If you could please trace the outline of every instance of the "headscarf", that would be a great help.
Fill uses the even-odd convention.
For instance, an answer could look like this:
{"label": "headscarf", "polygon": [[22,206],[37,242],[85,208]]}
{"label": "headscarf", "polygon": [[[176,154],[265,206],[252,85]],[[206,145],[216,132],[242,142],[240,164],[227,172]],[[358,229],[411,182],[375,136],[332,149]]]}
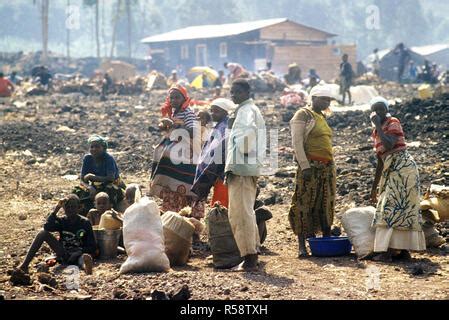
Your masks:
{"label": "headscarf", "polygon": [[370,105],[371,107],[376,104],[379,103],[383,103],[386,108],[387,112],[386,116],[389,117],[391,117],[391,115],[389,111],[390,103],[389,104],[388,100],[381,96],[379,96],[372,98],[370,101]]}
{"label": "headscarf", "polygon": [[315,85],[311,90],[309,96],[311,97],[315,96],[316,97],[328,97],[334,99],[333,93],[331,87],[327,85]]}
{"label": "headscarf", "polygon": [[[331,86],[326,84],[316,84],[310,91],[308,98],[308,105],[312,106],[312,99],[314,96],[317,97],[328,97],[332,99],[332,100],[336,100],[335,99]],[[329,117],[332,113],[329,106],[327,109],[322,111],[325,116]]]}
{"label": "headscarf", "polygon": [[101,144],[104,147],[105,151],[108,147],[108,144],[105,138],[97,134],[94,134],[89,137],[88,142],[90,145],[93,142],[97,142]]}
{"label": "headscarf", "polygon": [[236,106],[231,100],[223,98],[218,98],[214,100],[213,100],[210,105],[213,106],[213,105],[218,107],[227,112],[228,114],[235,110]]}
{"label": "headscarf", "polygon": [[181,111],[185,110],[190,104],[191,102],[190,96],[189,98],[186,88],[178,84],[176,84],[169,89],[168,94],[165,100],[164,104],[161,109],[162,115],[164,117],[171,117],[173,112],[172,111],[172,107],[170,101],[170,94],[174,91],[172,90],[176,90],[182,94],[185,100],[181,107]]}

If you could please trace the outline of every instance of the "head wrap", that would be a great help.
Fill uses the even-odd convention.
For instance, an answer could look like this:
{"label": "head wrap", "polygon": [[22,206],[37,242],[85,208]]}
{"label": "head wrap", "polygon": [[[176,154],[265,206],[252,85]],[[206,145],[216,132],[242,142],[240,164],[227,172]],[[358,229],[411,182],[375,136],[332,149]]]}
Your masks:
{"label": "head wrap", "polygon": [[236,107],[234,103],[231,100],[223,98],[217,98],[211,102],[211,106],[216,106],[222,109],[228,113],[232,112]]}
{"label": "head wrap", "polygon": [[88,142],[90,145],[93,142],[97,142],[101,144],[104,147],[105,151],[108,147],[108,144],[105,138],[99,135],[95,134],[94,134],[89,137]]}
{"label": "head wrap", "polygon": [[186,88],[178,84],[176,84],[169,89],[168,94],[165,100],[164,104],[161,109],[162,115],[164,117],[171,117],[173,113],[172,108],[170,101],[170,94],[175,90],[179,92],[184,96],[185,102],[182,104],[181,109],[182,111],[186,109],[190,104],[191,100],[189,96],[188,95]]}
{"label": "head wrap", "polygon": [[371,107],[376,104],[379,103],[383,103],[386,108],[387,113],[386,115],[387,117],[391,117],[390,110],[389,108],[390,104],[388,101],[388,100],[381,96],[379,96],[372,98],[370,101],[370,105]]}
{"label": "head wrap", "polygon": [[331,87],[327,85],[315,85],[311,90],[309,96],[311,97],[315,96],[316,97],[328,97],[334,99],[334,96]]}

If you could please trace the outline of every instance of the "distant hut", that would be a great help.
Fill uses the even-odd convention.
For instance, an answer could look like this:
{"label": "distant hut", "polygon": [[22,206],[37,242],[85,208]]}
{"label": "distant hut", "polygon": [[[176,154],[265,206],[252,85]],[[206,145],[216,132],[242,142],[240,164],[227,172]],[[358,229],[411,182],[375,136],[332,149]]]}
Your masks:
{"label": "distant hut", "polygon": [[337,35],[335,34],[300,24],[285,18],[274,19],[215,25],[192,26],[145,38],[140,41],[149,46],[153,62],[153,67],[166,73],[178,65],[185,70],[195,66],[211,66],[217,70],[223,69],[223,62],[237,62],[243,65],[246,69],[254,71],[266,66],[267,61],[272,61],[272,70],[281,74],[287,73],[290,63],[297,63],[305,75],[309,69],[315,69],[322,79],[329,81],[338,77],[342,53],[347,53],[352,64],[356,64],[356,45],[335,45],[332,39]]}
{"label": "distant hut", "polygon": [[[378,54],[380,62],[380,66],[379,75],[382,79],[390,81],[396,81],[397,79],[398,68],[399,60],[399,55],[394,53],[394,49],[386,49],[384,50],[379,50]],[[423,65],[426,58],[413,50],[408,48],[410,55],[410,60],[413,60],[416,66]],[[371,66],[374,59],[374,54],[370,54],[364,61],[365,65]]]}
{"label": "distant hut", "polygon": [[423,46],[415,47],[410,48],[415,52],[423,56],[432,63],[436,63],[442,70],[440,71],[449,70],[449,44],[436,44],[432,45]]}

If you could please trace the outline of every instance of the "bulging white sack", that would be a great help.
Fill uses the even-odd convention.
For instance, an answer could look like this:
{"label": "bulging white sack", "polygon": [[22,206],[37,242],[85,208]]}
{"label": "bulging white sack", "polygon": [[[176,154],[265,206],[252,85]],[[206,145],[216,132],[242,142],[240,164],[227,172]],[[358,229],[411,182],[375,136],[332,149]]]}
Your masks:
{"label": "bulging white sack", "polygon": [[342,223],[342,225],[350,240],[358,257],[362,258],[368,255],[374,251],[375,229],[372,225],[376,209],[371,206],[366,207],[358,207],[347,210],[346,212],[339,217]]}
{"label": "bulging white sack", "polygon": [[147,197],[143,197],[127,209],[124,214],[123,231],[124,244],[128,256],[127,260],[123,263],[120,269],[120,273],[139,272],[159,272],[168,271],[170,267],[168,258],[165,252],[163,229],[159,209],[155,202]]}

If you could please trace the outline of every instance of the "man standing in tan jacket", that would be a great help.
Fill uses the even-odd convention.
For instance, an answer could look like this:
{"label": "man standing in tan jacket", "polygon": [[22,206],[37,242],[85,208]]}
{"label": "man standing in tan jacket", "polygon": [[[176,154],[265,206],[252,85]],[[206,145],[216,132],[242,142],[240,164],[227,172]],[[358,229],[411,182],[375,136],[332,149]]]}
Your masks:
{"label": "man standing in tan jacket", "polygon": [[248,82],[242,78],[233,82],[231,89],[231,95],[233,102],[239,106],[230,118],[229,123],[230,132],[228,144],[225,171],[229,197],[229,220],[240,254],[245,260],[233,270],[237,271],[253,271],[257,270],[258,257],[257,253],[260,242],[254,209],[257,187],[257,180],[261,172],[266,150],[266,132],[264,120],[259,109],[250,97],[250,87]]}

